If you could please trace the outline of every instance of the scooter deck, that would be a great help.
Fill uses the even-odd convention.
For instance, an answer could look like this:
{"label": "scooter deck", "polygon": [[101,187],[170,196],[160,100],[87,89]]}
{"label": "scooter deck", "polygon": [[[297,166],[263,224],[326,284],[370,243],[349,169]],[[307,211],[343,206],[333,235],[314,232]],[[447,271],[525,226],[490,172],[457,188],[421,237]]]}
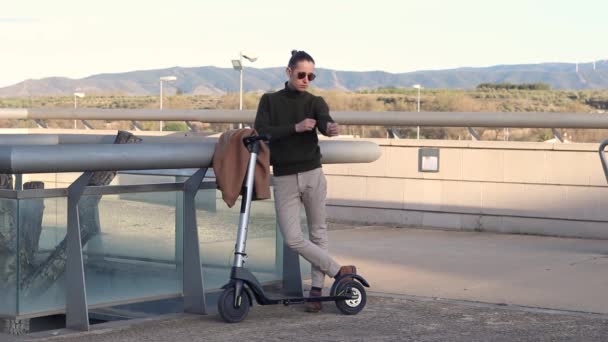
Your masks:
{"label": "scooter deck", "polygon": [[350,295],[342,295],[338,296],[330,296],[308,297],[266,297],[264,301],[258,301],[258,304],[263,305],[283,304],[284,305],[299,304],[303,304],[309,302],[326,302],[331,301],[352,299],[353,297]]}

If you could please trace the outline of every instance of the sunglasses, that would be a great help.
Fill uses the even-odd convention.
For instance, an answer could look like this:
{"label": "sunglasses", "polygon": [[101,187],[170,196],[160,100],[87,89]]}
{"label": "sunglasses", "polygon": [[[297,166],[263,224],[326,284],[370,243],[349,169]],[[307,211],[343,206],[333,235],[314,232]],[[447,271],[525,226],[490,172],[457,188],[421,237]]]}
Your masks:
{"label": "sunglasses", "polygon": [[317,76],[313,73],[299,72],[297,74],[297,78],[300,79],[304,79],[306,76],[308,79],[308,81],[313,81],[316,77]]}

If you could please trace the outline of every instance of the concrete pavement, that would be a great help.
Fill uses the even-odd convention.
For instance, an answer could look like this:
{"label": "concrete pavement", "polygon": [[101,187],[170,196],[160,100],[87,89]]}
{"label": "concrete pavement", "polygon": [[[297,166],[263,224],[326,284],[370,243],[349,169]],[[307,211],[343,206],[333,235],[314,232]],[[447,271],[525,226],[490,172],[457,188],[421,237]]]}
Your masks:
{"label": "concrete pavement", "polygon": [[239,324],[228,324],[220,321],[216,315],[207,316],[179,315],[145,321],[125,326],[109,324],[103,327],[95,326],[94,331],[57,337],[44,336],[38,341],[74,342],[78,341],[97,342],[214,341],[406,341],[494,341],[605,341],[608,334],[608,317],[604,315],[569,314],[506,308],[488,305],[474,305],[444,300],[427,300],[398,297],[372,296],[366,309],[357,316],[340,315],[334,305],[326,305],[323,313],[311,314],[304,312],[302,306],[254,306],[247,319]]}
{"label": "concrete pavement", "polygon": [[[372,285],[368,306],[357,316],[341,316],[332,303],[325,304],[323,314],[304,313],[302,306],[254,306],[245,322],[234,325],[225,324],[214,314],[206,316],[174,315],[148,319],[95,325],[92,332],[76,334],[58,330],[57,335],[32,335],[18,340],[30,339],[66,341],[229,341],[246,339],[253,341],[468,341],[607,341],[608,334],[608,241],[467,232],[441,231],[383,227],[356,227],[334,224],[330,233],[330,249],[339,261],[345,264],[355,263],[360,272]],[[8,337],[0,335],[0,341],[8,341]]]}
{"label": "concrete pavement", "polygon": [[526,306],[599,313],[608,313],[608,240],[597,240],[502,234],[377,227],[358,228],[332,231],[330,237],[330,248],[340,262],[355,264],[377,292],[457,299],[495,303],[502,303]]}

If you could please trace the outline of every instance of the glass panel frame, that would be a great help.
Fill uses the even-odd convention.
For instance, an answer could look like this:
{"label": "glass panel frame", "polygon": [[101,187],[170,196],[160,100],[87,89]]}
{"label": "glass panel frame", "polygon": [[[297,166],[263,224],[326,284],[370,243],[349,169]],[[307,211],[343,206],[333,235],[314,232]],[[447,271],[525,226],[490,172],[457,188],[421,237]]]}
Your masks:
{"label": "glass panel frame", "polygon": [[[110,186],[87,187],[79,203],[84,203],[101,195],[98,214],[101,232],[83,245],[87,305],[99,307],[156,298],[181,296],[183,288],[183,183],[188,177],[179,173],[173,179],[175,183],[167,183],[167,175],[162,175],[162,182],[143,183],[130,181],[127,185],[114,182]],[[33,317],[65,312],[66,297],[65,288],[65,276],[57,265],[53,268],[47,264],[43,271],[36,269],[65,249],[67,226],[67,188],[56,188],[70,184],[65,175],[55,174],[44,178],[54,184],[45,189],[15,190],[0,190],[0,234],[3,228],[1,218],[13,220],[17,238],[11,249],[15,265],[19,264],[10,291],[3,291],[0,297],[0,317]],[[199,188],[195,201],[204,286],[206,294],[228,282],[240,212],[240,198],[233,208],[227,208],[212,177],[207,177]],[[273,199],[252,202],[249,226],[248,251],[251,255],[246,265],[263,283],[282,281],[282,240],[277,229]],[[159,279],[174,281],[162,291],[141,291],[142,285],[131,285],[136,290],[128,294],[112,295],[112,284],[125,269],[108,269],[109,261],[115,264],[119,259],[126,268],[138,272],[138,265],[160,266]],[[157,223],[160,227],[147,227],[149,236],[155,232],[163,237],[142,242],[133,237],[140,233],[124,234],[125,228],[143,231],[147,222]],[[94,280],[99,269],[115,274],[115,279]],[[120,221],[125,212],[141,219],[139,223],[131,218],[133,224]],[[8,212],[12,215],[2,215],[2,203],[10,203]],[[310,268],[307,262],[302,262],[302,274],[309,274]],[[33,282],[42,289],[37,296],[32,290]],[[150,250],[151,254],[137,254],[138,249]],[[303,230],[307,239],[305,216],[303,209]],[[17,252],[20,243],[24,250],[22,259]],[[50,286],[44,285],[45,276],[52,278]],[[37,212],[41,222],[34,220]],[[139,203],[141,210],[132,209]],[[0,267],[3,257],[0,252]],[[125,266],[127,258],[131,264]]]}

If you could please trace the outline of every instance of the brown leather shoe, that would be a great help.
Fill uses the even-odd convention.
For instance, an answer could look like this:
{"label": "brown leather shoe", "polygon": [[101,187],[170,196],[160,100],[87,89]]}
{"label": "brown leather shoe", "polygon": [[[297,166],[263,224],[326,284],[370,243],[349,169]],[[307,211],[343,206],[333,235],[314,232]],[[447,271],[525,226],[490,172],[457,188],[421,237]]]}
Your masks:
{"label": "brown leather shoe", "polygon": [[[306,310],[307,312],[316,313],[322,310],[322,302],[308,302],[307,305]],[[320,297],[322,296],[322,292],[320,291],[311,290],[309,296],[310,297]]]}
{"label": "brown leather shoe", "polygon": [[357,274],[357,272],[356,267],[352,265],[347,265],[349,266],[342,266],[336,276],[336,278],[346,274]]}

